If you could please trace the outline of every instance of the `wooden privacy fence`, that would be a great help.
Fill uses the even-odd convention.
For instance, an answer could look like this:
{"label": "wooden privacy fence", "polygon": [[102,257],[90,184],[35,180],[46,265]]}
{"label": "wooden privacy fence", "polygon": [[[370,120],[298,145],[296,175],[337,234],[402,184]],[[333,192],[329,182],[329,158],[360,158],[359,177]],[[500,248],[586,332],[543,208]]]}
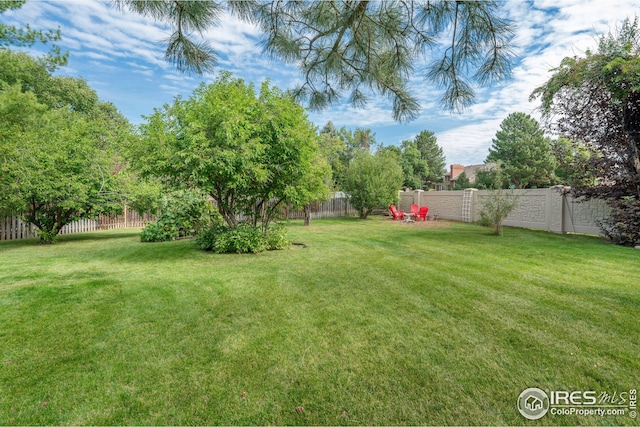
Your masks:
{"label": "wooden privacy fence", "polygon": [[[134,211],[129,210],[125,207],[123,215],[112,217],[101,215],[96,219],[85,219],[76,221],[66,225],[62,228],[59,234],[70,234],[101,230],[121,228],[139,227],[143,227],[148,223],[154,220],[154,217],[148,213],[141,215]],[[10,216],[0,217],[0,240],[13,240],[37,237],[36,232],[37,228],[31,224],[24,223],[17,214]]]}
{"label": "wooden privacy fence", "polygon": [[[348,198],[342,193],[338,193],[328,200],[320,202],[314,202],[309,206],[310,218],[315,219],[331,218],[352,216],[357,214],[357,212],[350,203]],[[288,219],[304,219],[304,211],[300,209],[292,210],[286,208],[285,214]]]}
{"label": "wooden privacy fence", "polygon": [[135,211],[131,211],[125,205],[123,215],[112,217],[102,215],[98,218],[99,230],[126,228],[137,228],[146,226],[149,222],[155,221],[155,216],[147,212],[142,215]]}

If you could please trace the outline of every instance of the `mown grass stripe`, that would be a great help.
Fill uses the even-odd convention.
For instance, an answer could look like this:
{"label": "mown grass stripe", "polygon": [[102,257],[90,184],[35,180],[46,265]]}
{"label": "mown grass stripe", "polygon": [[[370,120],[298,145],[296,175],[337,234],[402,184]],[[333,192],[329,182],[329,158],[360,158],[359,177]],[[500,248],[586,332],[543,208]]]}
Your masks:
{"label": "mown grass stripe", "polygon": [[[290,237],[308,247],[253,255],[218,255],[202,252],[189,240],[156,244],[140,244],[136,229],[63,236],[59,245],[42,247],[31,241],[0,242],[0,424],[178,424],[241,425],[484,424],[530,425],[516,410],[515,399],[524,388],[623,390],[640,385],[638,350],[640,303],[640,252],[603,243],[597,238],[576,235],[562,236],[530,230],[507,229],[501,239],[474,225],[440,223],[417,227],[378,218],[366,221],[343,219],[315,221],[308,228],[295,221],[288,226]],[[545,417],[536,424],[633,425],[630,417]]]}

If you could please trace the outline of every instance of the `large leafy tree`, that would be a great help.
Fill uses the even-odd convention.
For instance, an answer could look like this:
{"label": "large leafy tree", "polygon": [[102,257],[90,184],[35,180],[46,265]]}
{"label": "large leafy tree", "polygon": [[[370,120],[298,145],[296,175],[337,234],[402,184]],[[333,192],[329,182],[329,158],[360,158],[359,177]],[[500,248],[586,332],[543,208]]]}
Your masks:
{"label": "large leafy tree", "polygon": [[38,227],[42,243],[52,242],[63,226],[75,220],[103,213],[114,213],[121,209],[123,196],[120,190],[123,180],[124,164],[117,154],[118,149],[131,135],[131,128],[128,122],[111,104],[100,102],[96,94],[83,80],[66,77],[54,77],[49,74],[46,64],[25,54],[0,50],[0,93],[0,191],[0,213],[12,212],[22,214],[24,220]]}
{"label": "large leafy tree", "polygon": [[347,169],[352,159],[361,151],[370,151],[371,148],[378,145],[375,135],[370,129],[364,128],[357,128],[353,131],[343,126],[337,130],[330,120],[320,131],[320,138],[323,149],[326,153],[326,157],[331,167],[334,188],[343,189]]}
{"label": "large leafy tree", "polygon": [[381,207],[387,207],[391,204],[397,203],[399,190],[403,181],[403,172],[396,154],[388,150],[379,150],[375,155],[367,151],[358,152],[350,164],[346,174],[344,189],[349,196],[351,204],[357,209],[361,219],[366,219],[373,209]]}
{"label": "large leafy tree", "polygon": [[42,61],[22,52],[16,52],[6,49],[0,49],[0,81],[7,85],[18,84],[23,92],[31,92],[37,97],[38,102],[52,109],[65,107],[77,112],[86,113],[93,109],[98,104],[98,97],[96,93],[83,79],[64,76],[52,76],[47,64]]}
{"label": "large leafy tree", "polygon": [[199,86],[188,100],[177,98],[173,103],[155,111],[141,127],[142,143],[131,151],[132,162],[143,175],[157,177],[170,184],[198,188],[215,200],[219,211],[229,227],[235,228],[241,215],[248,215],[256,225],[260,224],[264,231],[285,204],[301,207],[325,195],[327,189],[326,180],[330,171],[319,155],[316,131],[312,123],[308,121],[304,110],[287,95],[267,83],[263,84],[258,95],[253,87],[227,73],[222,73],[212,84]]}
{"label": "large leafy tree", "polygon": [[344,176],[348,164],[345,160],[345,155],[347,148],[346,143],[340,132],[330,120],[325,126],[320,129],[319,136],[319,144],[320,150],[326,161],[331,169],[331,187],[338,190],[344,180]]}
{"label": "large leafy tree", "polygon": [[418,100],[412,93],[409,83],[417,70],[424,70],[424,77],[443,89],[442,104],[451,109],[465,108],[475,100],[474,85],[487,85],[510,74],[511,44],[514,27],[502,17],[498,1],[403,0],[399,1],[287,1],[265,0],[227,1],[203,0],[199,1],[181,0],[148,1],[144,0],[115,0],[119,7],[154,18],[170,25],[173,30],[167,41],[166,59],[175,64],[179,69],[201,73],[212,70],[217,61],[216,54],[207,41],[193,37],[218,24],[225,11],[260,26],[265,35],[263,42],[266,52],[277,58],[297,65],[302,75],[302,83],[295,91],[296,98],[307,101],[312,108],[321,108],[345,96],[356,106],[363,106],[372,92],[391,99],[395,120],[413,119],[420,109]]}
{"label": "large leafy tree", "polygon": [[537,121],[528,114],[516,112],[511,114],[502,122],[489,150],[487,162],[501,162],[502,172],[516,188],[544,187],[554,183],[555,160],[551,150],[551,140],[547,137]]}
{"label": "large leafy tree", "polygon": [[[119,190],[119,167],[109,142],[102,138],[96,138],[97,122],[90,117],[64,108],[50,109],[39,103],[32,93],[24,93],[15,85],[0,89],[0,114],[3,118],[0,128],[0,150],[3,154],[0,160],[0,211],[22,213],[23,219],[37,227],[42,243],[52,243],[62,228],[70,222],[102,213],[115,213],[122,208]],[[110,129],[103,129],[102,137],[109,133]]]}
{"label": "large leafy tree", "polygon": [[603,230],[615,243],[632,245],[640,243],[640,35],[637,18],[632,21],[627,18],[614,34],[610,33],[601,37],[596,52],[588,51],[584,57],[573,56],[564,58],[549,80],[533,92],[532,99],[540,98],[544,115],[551,129],[576,144],[576,150],[586,150],[590,153],[582,159],[577,158],[576,165],[580,171],[581,180],[573,183],[572,193],[581,196],[606,200],[613,210],[610,219],[603,224]]}
{"label": "large leafy tree", "polygon": [[589,161],[591,156],[598,155],[593,149],[581,143],[573,141],[563,137],[560,137],[552,142],[552,149],[557,165],[555,173],[559,184],[567,185],[571,186],[584,185],[590,186],[596,184],[596,179],[592,176],[585,175],[583,171],[584,165]]}

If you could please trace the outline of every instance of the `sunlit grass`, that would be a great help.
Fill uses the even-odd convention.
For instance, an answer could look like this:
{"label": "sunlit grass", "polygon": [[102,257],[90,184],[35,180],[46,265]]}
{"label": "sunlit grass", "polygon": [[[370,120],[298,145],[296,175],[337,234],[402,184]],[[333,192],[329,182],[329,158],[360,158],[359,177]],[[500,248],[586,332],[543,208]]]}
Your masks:
{"label": "sunlit grass", "polygon": [[377,218],[315,221],[309,228],[295,222],[289,226],[290,237],[308,247],[250,255],[218,255],[202,252],[189,240],[154,244],[140,243],[136,230],[64,236],[56,246],[38,246],[32,241],[0,242],[0,424],[197,425],[312,424],[316,425],[533,424],[633,424],[631,417],[564,417],[548,415],[532,423],[517,412],[516,397],[526,388],[621,391],[640,386],[639,348],[640,326],[640,251],[609,245],[593,237],[559,235],[509,228],[501,238],[476,225],[414,226]]}

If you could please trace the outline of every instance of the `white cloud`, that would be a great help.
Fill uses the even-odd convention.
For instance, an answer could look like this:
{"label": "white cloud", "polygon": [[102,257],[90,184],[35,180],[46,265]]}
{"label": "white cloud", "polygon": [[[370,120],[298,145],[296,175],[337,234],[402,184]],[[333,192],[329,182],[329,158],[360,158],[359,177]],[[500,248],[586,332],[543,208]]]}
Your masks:
{"label": "white cloud", "polygon": [[150,77],[154,75],[154,71],[149,69],[133,69],[132,72],[138,74],[144,75],[145,76]]}
{"label": "white cloud", "polygon": [[442,147],[448,163],[476,164],[483,163],[488,154],[488,150],[491,145],[491,141],[505,116],[499,118],[486,120],[471,124],[463,125],[447,131],[436,133],[437,141]]}

